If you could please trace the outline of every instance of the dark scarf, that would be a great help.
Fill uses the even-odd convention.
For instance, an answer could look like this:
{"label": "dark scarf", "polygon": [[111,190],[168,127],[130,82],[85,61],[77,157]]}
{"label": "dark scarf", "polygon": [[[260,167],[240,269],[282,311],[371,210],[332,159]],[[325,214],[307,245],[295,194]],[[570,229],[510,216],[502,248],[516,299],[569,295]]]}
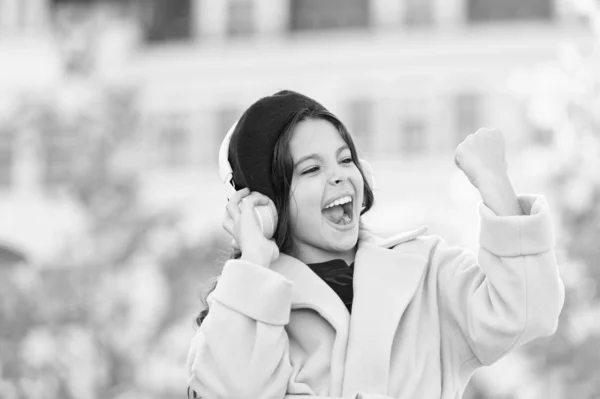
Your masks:
{"label": "dark scarf", "polygon": [[344,260],[340,259],[334,259],[326,262],[308,264],[309,267],[336,292],[350,313],[353,300],[353,285],[354,263],[348,266]]}

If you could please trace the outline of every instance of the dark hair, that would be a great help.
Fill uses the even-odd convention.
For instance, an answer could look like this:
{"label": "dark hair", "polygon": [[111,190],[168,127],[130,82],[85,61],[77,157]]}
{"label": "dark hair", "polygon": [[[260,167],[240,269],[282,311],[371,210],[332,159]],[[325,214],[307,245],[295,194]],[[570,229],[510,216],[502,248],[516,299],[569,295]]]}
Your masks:
{"label": "dark hair", "polygon": [[[364,206],[361,211],[361,215],[370,210],[374,202],[374,195],[372,190],[361,166],[355,145],[349,132],[342,122],[334,115],[326,110],[303,108],[293,114],[275,145],[273,155],[271,180],[276,194],[275,205],[278,215],[278,222],[274,237],[276,243],[282,253],[288,252],[292,245],[289,227],[289,216],[290,192],[293,173],[293,160],[289,148],[289,144],[292,138],[292,134],[297,125],[304,120],[319,119],[326,120],[336,127],[342,138],[349,147],[352,159],[361,173],[364,183]],[[196,323],[199,327],[208,313],[207,297],[216,287],[218,280],[218,276],[210,280],[202,297],[203,309],[196,318]],[[234,250],[229,259],[238,259],[242,254]]]}

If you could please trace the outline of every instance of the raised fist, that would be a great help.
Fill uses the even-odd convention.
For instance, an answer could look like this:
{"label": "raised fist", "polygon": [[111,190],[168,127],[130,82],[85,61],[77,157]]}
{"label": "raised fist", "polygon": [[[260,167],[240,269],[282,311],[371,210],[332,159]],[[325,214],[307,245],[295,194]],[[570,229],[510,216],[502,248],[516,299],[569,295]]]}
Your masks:
{"label": "raised fist", "polygon": [[459,169],[461,169],[475,187],[479,189],[481,184],[488,179],[494,179],[498,177],[505,177],[507,173],[507,164],[505,154],[505,140],[502,132],[496,129],[481,128],[476,133],[468,135],[462,143],[458,145],[455,151],[454,158],[455,163]]}

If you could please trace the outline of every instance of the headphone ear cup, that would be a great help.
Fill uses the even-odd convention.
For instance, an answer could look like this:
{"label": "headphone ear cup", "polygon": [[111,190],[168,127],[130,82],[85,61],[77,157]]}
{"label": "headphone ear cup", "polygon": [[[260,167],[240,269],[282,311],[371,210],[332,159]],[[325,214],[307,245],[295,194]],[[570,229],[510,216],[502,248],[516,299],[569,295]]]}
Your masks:
{"label": "headphone ear cup", "polygon": [[371,166],[366,160],[360,158],[359,162],[364,174],[365,178],[371,189],[375,189],[375,181],[373,173],[373,170]]}
{"label": "headphone ear cup", "polygon": [[274,203],[270,199],[268,205],[264,205],[256,206],[254,210],[264,235],[268,239],[273,238],[275,231],[277,227],[278,219],[276,208]]}
{"label": "headphone ear cup", "polygon": [[[236,192],[235,188],[233,185],[233,172],[230,164],[228,160],[228,154],[231,137],[236,127],[237,123],[236,121],[227,133],[219,149],[219,172],[227,198],[231,198]],[[274,235],[278,221],[278,217],[275,205],[270,199],[268,205],[258,206],[254,208],[254,212],[264,235],[267,239],[271,239]]]}

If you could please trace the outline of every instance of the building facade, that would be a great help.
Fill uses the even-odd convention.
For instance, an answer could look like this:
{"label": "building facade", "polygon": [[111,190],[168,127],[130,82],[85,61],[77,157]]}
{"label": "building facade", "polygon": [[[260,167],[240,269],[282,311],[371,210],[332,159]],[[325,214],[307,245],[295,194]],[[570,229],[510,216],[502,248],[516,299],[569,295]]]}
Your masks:
{"label": "building facade", "polygon": [[[177,204],[203,209],[223,204],[216,166],[218,148],[225,133],[247,106],[260,97],[288,87],[316,98],[341,118],[356,139],[361,155],[374,163],[382,213],[387,213],[404,191],[443,202],[452,189],[443,185],[453,177],[451,152],[462,139],[482,126],[502,128],[514,149],[527,142],[531,135],[522,104],[511,90],[511,81],[523,71],[556,58],[559,43],[586,37],[586,31],[568,0],[154,0],[150,1],[0,0],[0,66],[0,111],[12,107],[11,99],[21,92],[40,93],[66,85],[73,71],[84,71],[98,81],[138,87],[144,139],[139,143],[139,168],[143,170],[145,196],[153,207]],[[47,198],[49,186],[60,184],[62,173],[68,173],[70,141],[65,132],[53,130],[15,134],[7,122],[0,129],[0,202],[26,197]],[[411,225],[425,212],[412,202],[397,223]],[[82,27],[84,16],[94,15],[76,37],[69,37],[71,27]],[[201,219],[200,225],[218,225],[220,214],[213,219]]]}

